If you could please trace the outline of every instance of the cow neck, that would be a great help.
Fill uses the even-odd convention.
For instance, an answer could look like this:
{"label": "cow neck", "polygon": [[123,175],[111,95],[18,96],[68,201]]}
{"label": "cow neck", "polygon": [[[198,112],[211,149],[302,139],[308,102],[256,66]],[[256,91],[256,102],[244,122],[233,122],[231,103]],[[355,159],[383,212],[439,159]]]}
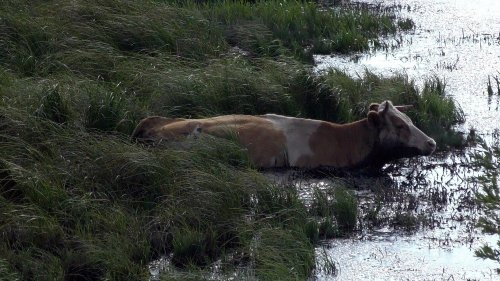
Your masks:
{"label": "cow neck", "polygon": [[351,123],[343,125],[348,131],[353,133],[347,134],[346,135],[350,136],[349,139],[353,149],[351,150],[346,149],[343,153],[347,153],[350,160],[349,162],[350,164],[348,168],[355,168],[369,166],[373,160],[373,156],[376,152],[379,145],[379,129],[368,124],[367,118]]}
{"label": "cow neck", "polygon": [[[320,127],[318,137],[312,147],[319,148],[316,154],[320,160],[320,166],[329,166],[339,168],[356,168],[365,166],[370,159],[374,149],[377,145],[378,141],[378,129],[368,125],[367,119],[363,119],[358,121],[346,124],[338,124],[326,122],[325,126]],[[322,144],[320,141],[326,141]]]}

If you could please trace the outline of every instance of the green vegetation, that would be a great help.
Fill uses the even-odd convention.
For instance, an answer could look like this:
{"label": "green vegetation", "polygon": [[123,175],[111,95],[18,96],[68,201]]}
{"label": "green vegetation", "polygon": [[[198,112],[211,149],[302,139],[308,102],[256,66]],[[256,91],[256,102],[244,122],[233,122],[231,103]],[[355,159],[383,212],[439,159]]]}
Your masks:
{"label": "green vegetation", "polygon": [[[169,143],[153,148],[131,143],[128,137],[140,119],[148,115],[195,117],[232,113],[256,114],[270,112],[345,122],[364,117],[369,102],[386,99],[418,105],[415,113],[422,121],[431,112],[448,127],[455,119],[441,116],[442,112],[423,105],[447,103],[442,93],[433,101],[402,77],[383,79],[372,74],[363,79],[353,79],[338,71],[316,76],[308,63],[312,53],[346,52],[366,49],[368,41],[383,33],[397,31],[391,15],[381,15],[365,10],[357,11],[341,8],[326,10],[311,2],[281,1],[217,1],[200,4],[170,1],[86,0],[53,0],[49,1],[7,0],[0,7],[0,191],[0,280],[146,280],[149,276],[146,264],[163,255],[171,255],[173,264],[181,271],[179,279],[206,279],[205,270],[212,263],[220,260],[223,271],[247,266],[249,277],[261,280],[282,279],[305,280],[315,267],[314,243],[333,229],[344,234],[355,229],[357,209],[354,197],[346,191],[336,191],[328,198],[329,214],[312,214],[299,198],[296,189],[273,185],[250,166],[245,151],[230,141],[210,138],[180,147]],[[316,217],[327,216],[324,226]],[[162,277],[167,280],[178,278],[173,275]]]}
{"label": "green vegetation", "polygon": [[[244,1],[222,1],[215,4],[209,4],[201,7],[205,13],[209,11],[211,17],[223,23],[229,35],[229,42],[252,53],[272,55],[278,54],[279,47],[284,46],[298,56],[311,59],[313,54],[329,54],[335,52],[345,53],[352,51],[360,51],[368,49],[368,43],[370,39],[377,41],[377,37],[382,33],[395,33],[398,25],[393,22],[394,17],[385,13],[372,11],[363,6],[355,10],[338,7],[328,11],[322,10],[320,6],[314,2],[304,1],[256,1],[252,3]],[[248,33],[253,33],[252,37],[248,38]],[[405,28],[409,26],[401,26]]]}
{"label": "green vegetation", "polygon": [[333,187],[326,190],[315,189],[313,199],[309,211],[312,216],[318,218],[318,222],[310,223],[309,227],[317,227],[318,237],[314,237],[317,239],[327,239],[346,235],[354,230],[356,226],[358,211],[358,207],[356,198],[354,194],[342,186],[338,187]]}
{"label": "green vegetation", "polygon": [[[500,147],[498,142],[488,146],[483,140],[482,145],[483,150],[475,154],[475,160],[474,164],[484,170],[484,174],[478,178],[482,188],[475,196],[485,212],[485,215],[480,218],[477,225],[486,233],[493,234],[500,234],[500,189],[498,183],[500,168]],[[489,259],[498,262],[500,265],[500,239],[496,246],[486,245],[475,251],[476,256],[485,259]],[[497,141],[499,132],[496,132],[494,137]],[[500,268],[495,269],[499,275],[500,273]]]}

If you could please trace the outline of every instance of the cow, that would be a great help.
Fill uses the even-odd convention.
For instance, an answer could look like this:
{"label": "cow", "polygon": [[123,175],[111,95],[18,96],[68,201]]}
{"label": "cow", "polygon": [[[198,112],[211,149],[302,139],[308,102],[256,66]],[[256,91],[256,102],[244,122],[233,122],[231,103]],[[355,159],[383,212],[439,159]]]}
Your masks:
{"label": "cow", "polygon": [[407,115],[402,112],[411,106],[394,106],[389,100],[379,104],[371,104],[366,118],[347,124],[339,124],[318,120],[298,118],[272,114],[268,114],[256,116],[248,115],[226,115],[203,119],[168,118],[156,116],[144,118],[135,129],[132,135],[133,139],[143,141],[154,140],[177,141],[186,137],[192,137],[196,138],[202,134],[207,134],[217,137],[226,138],[233,136],[247,151],[251,161],[257,168],[278,168],[282,167],[315,168],[326,167],[346,169],[368,168],[380,168],[385,164],[396,159],[421,155],[429,155],[433,153],[436,147],[436,142],[416,127]]}

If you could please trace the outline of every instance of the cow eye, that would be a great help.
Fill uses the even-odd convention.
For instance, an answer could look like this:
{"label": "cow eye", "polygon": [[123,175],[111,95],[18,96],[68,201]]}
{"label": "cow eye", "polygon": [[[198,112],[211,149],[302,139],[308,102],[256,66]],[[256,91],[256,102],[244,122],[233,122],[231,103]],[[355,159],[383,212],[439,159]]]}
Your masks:
{"label": "cow eye", "polygon": [[397,124],[399,125],[396,125],[396,129],[401,130],[405,128],[405,125],[401,124]]}

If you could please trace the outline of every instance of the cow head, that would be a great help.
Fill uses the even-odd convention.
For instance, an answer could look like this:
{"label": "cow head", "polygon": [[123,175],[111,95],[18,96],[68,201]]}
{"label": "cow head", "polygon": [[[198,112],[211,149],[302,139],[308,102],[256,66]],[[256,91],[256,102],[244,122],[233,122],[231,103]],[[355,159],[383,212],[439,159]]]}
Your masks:
{"label": "cow head", "polygon": [[384,153],[390,155],[390,158],[396,158],[409,157],[419,155],[430,155],[436,149],[436,142],[416,127],[407,115],[402,112],[412,106],[394,106],[390,101],[386,101],[381,104],[371,104],[368,116],[368,121],[369,125],[378,129],[378,141],[379,147],[383,149]]}

